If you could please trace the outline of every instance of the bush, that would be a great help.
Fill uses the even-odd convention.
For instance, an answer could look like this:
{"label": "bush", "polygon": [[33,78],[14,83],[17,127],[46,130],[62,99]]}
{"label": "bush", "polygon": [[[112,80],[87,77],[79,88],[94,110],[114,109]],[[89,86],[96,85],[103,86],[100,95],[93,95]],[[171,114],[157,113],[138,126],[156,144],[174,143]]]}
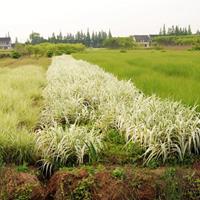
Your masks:
{"label": "bush", "polygon": [[127,49],[131,49],[136,46],[136,44],[131,37],[117,37],[113,38],[107,39],[104,41],[104,47],[115,49],[120,49],[118,48]]}
{"label": "bush", "polygon": [[82,44],[71,44],[61,43],[57,44],[47,43],[42,43],[40,44],[35,45],[23,44],[17,44],[15,48],[15,52],[19,53],[22,56],[28,56],[32,55],[39,56],[44,56],[51,57],[55,55],[69,54],[83,51],[85,48],[86,47]]}
{"label": "bush", "polygon": [[47,57],[51,58],[53,56],[53,52],[54,51],[50,50],[48,51],[47,52]]}
{"label": "bush", "polygon": [[64,43],[59,44],[45,43],[41,43],[43,44],[33,45],[28,45],[24,47],[29,50],[28,51],[28,52],[36,56],[42,56],[53,57],[51,56],[56,55],[69,54],[83,51],[85,48],[85,46],[81,44],[64,44]]}
{"label": "bush", "polygon": [[153,42],[158,44],[161,45],[192,45],[199,44],[200,42],[200,36],[198,35],[186,35],[184,36],[160,36],[153,38]]}
{"label": "bush", "polygon": [[200,51],[200,45],[197,45],[191,48],[193,49],[191,50]]}
{"label": "bush", "polygon": [[11,57],[11,52],[4,51],[0,51],[0,58],[6,58]]}
{"label": "bush", "polygon": [[17,59],[21,57],[21,54],[19,52],[15,51],[13,51],[11,55],[12,58]]}

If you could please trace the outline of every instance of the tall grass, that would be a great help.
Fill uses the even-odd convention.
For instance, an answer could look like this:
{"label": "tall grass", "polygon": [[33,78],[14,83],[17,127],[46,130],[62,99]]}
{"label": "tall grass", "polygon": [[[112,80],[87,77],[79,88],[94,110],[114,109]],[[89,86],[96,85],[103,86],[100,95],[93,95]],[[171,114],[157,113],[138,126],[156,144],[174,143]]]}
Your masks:
{"label": "tall grass", "polygon": [[47,174],[52,171],[52,167],[56,165],[60,166],[64,166],[71,163],[72,164],[81,164],[85,162],[88,162],[96,156],[97,156],[99,150],[102,149],[102,136],[93,129],[88,131],[87,127],[79,127],[75,125],[71,125],[69,128],[67,127],[64,129],[60,126],[55,125],[55,126],[41,130],[37,134],[36,146],[39,153],[42,159],[43,165],[43,170],[45,170]]}
{"label": "tall grass", "polygon": [[[164,162],[168,159],[174,157],[183,160],[186,155],[191,155],[192,153],[199,154],[200,146],[200,119],[199,115],[194,108],[185,107],[180,103],[167,100],[162,100],[155,96],[146,96],[141,92],[129,81],[120,81],[112,75],[105,72],[100,68],[83,61],[78,61],[69,56],[55,57],[47,73],[48,84],[44,92],[45,104],[45,108],[42,114],[42,124],[48,130],[43,132],[40,138],[52,137],[53,153],[47,144],[43,145],[43,139],[39,140],[38,144],[46,153],[44,154],[51,156],[55,159],[57,154],[60,160],[67,162],[68,156],[65,154],[58,154],[59,148],[65,151],[65,142],[58,146],[57,134],[48,133],[55,124],[68,134],[71,125],[78,127],[84,126],[91,130],[95,130],[104,135],[110,128],[114,128],[126,138],[127,143],[132,142],[140,143],[145,150],[144,158],[147,162],[154,158],[161,158]],[[99,146],[95,146],[97,152]]]}
{"label": "tall grass", "polygon": [[41,96],[42,90],[45,85],[45,78],[44,74],[45,72],[42,68],[35,66],[22,66],[24,67],[13,68],[15,69],[5,68],[0,68],[0,153],[4,160],[4,161],[9,162],[21,163],[25,161],[30,162],[35,159],[35,137],[33,133],[37,123],[38,123],[41,106],[42,106],[41,101],[42,97]]}
{"label": "tall grass", "polygon": [[17,59],[8,58],[4,58],[0,59],[0,68],[6,67],[9,68],[15,68],[20,67],[26,65],[33,65],[40,66],[46,70],[51,63],[51,59],[46,57],[38,57],[36,58],[32,56],[28,57],[24,57]]}
{"label": "tall grass", "polygon": [[[169,98],[176,101],[181,101],[185,104],[191,106],[200,105],[200,69],[199,65],[200,61],[200,52],[180,51],[176,51],[168,50],[164,51],[148,50],[140,50],[128,51],[125,53],[120,53],[119,51],[109,50],[100,50],[98,51],[89,51],[85,53],[80,53],[72,55],[76,58],[85,60],[92,63],[97,64],[107,71],[115,74],[118,78],[126,80],[132,80],[136,86],[138,88],[143,91],[146,95],[150,95],[155,94],[160,97],[164,99]],[[200,108],[197,108],[199,112]]]}

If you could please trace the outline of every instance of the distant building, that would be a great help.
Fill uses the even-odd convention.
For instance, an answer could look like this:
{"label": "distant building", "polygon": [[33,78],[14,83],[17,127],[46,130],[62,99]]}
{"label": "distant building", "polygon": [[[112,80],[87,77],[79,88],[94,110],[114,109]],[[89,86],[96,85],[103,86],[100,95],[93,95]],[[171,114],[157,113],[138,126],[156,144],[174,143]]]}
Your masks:
{"label": "distant building", "polygon": [[11,39],[10,37],[0,37],[0,49],[11,49],[12,48]]}
{"label": "distant building", "polygon": [[135,35],[133,36],[132,36],[135,42],[139,45],[145,47],[149,47],[150,45],[151,39],[149,35]]}

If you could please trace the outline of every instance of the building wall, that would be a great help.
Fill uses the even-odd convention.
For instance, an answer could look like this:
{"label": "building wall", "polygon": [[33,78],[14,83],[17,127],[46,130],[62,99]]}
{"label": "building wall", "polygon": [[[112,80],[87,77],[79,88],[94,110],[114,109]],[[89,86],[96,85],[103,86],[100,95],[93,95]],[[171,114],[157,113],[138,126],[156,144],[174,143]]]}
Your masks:
{"label": "building wall", "polygon": [[145,48],[150,47],[150,43],[148,42],[137,42],[138,45],[143,47],[147,47]]}
{"label": "building wall", "polygon": [[5,43],[1,42],[0,44],[0,48],[3,49],[11,49],[12,48],[11,43]]}
{"label": "building wall", "polygon": [[135,37],[133,35],[133,40],[140,46],[148,48],[146,47],[150,47],[150,42],[140,41],[136,41]]}

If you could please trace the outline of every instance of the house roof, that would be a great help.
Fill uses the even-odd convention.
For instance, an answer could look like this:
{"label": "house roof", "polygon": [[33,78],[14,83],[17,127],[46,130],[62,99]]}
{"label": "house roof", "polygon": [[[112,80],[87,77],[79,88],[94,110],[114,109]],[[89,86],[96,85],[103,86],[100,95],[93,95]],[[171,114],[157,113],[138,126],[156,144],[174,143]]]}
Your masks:
{"label": "house roof", "polygon": [[0,42],[4,42],[9,43],[11,40],[11,38],[9,37],[0,37]]}
{"label": "house roof", "polygon": [[134,37],[137,43],[138,42],[142,42],[140,41],[145,42],[150,42],[150,36],[146,35],[134,35]]}

